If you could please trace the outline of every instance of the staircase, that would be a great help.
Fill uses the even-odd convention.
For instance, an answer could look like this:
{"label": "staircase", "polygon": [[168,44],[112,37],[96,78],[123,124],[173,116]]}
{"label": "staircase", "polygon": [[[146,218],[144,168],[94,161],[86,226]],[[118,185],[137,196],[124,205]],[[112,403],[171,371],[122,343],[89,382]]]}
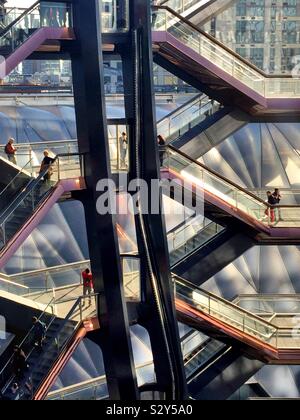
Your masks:
{"label": "staircase", "polygon": [[228,106],[223,107],[217,102],[209,98],[205,95],[199,94],[159,121],[157,125],[158,134],[162,135],[166,140],[168,144],[172,144],[176,148],[181,150],[190,156],[195,159],[199,158],[243,127],[249,122],[249,116]]}
{"label": "staircase", "polygon": [[[255,116],[278,115],[289,115],[292,111],[299,115],[300,95],[300,81],[290,76],[283,77],[269,76],[246,60],[236,54],[221,43],[194,25],[188,20],[168,7],[160,7],[154,11],[153,27],[154,59],[159,64],[164,66],[164,60],[181,71],[181,75],[186,74],[188,78],[187,82],[195,81],[194,87],[199,88],[199,84],[203,86],[201,90],[225,105],[233,105]],[[162,57],[162,61],[156,60],[156,56]],[[208,92],[204,90],[206,85]],[[166,70],[171,71],[171,67]]]}
{"label": "staircase", "polygon": [[[202,228],[197,232],[189,238],[187,239],[185,232],[180,231],[180,228],[173,233],[174,237],[182,235],[183,236],[182,241],[184,242],[181,246],[179,245],[174,249],[170,253],[170,258],[171,266],[175,265],[184,258],[205,244],[209,240],[222,231],[223,228],[212,222]],[[182,229],[186,230],[190,228],[189,223]],[[168,237],[169,241],[171,238],[169,233]]]}
{"label": "staircase", "polygon": [[206,291],[183,279],[178,276],[174,276],[174,284],[176,287],[176,307],[179,320],[192,328],[197,329],[211,337],[228,344],[230,343],[236,348],[241,349],[244,354],[263,363],[280,364],[295,364],[299,363],[300,355],[300,340],[295,334],[295,329],[293,322],[295,315],[291,314],[284,316],[285,324],[280,323],[280,318],[271,317],[271,322],[266,318],[254,314],[220,297]]}
{"label": "staircase", "polygon": [[[57,156],[55,164],[50,168],[45,169],[37,178],[32,180],[8,206],[0,215],[1,239],[0,262],[0,267],[3,267],[9,259],[18,248],[45,216],[52,207],[64,194],[85,188],[82,176],[83,170],[82,155],[75,154],[65,155]],[[54,172],[53,176],[57,176],[57,182],[48,181],[44,178],[52,169]],[[60,164],[64,171],[60,172]],[[76,155],[76,164],[74,167],[74,161]],[[67,178],[61,179],[65,176]],[[68,159],[72,156],[71,160]]]}
{"label": "staircase", "polygon": [[[29,367],[22,380],[18,380],[14,375],[12,371],[12,358],[6,365],[0,374],[2,385],[2,394],[5,399],[36,400],[44,399],[48,393],[52,385],[88,331],[92,331],[95,328],[99,328],[98,323],[93,321],[86,322],[77,314],[82,314],[82,308],[85,302],[85,298],[80,296],[64,319],[57,317],[54,313],[56,305],[63,304],[63,301],[51,300],[39,320],[46,324],[47,329],[46,334],[46,338],[42,349],[38,349],[35,345],[33,337],[33,329],[30,330],[20,346],[25,353]],[[19,384],[19,390],[16,394],[12,392],[12,386],[15,382]]]}
{"label": "staircase", "polygon": [[64,4],[62,3],[59,7],[64,9],[66,16],[65,23],[58,20],[55,22],[47,22],[43,15],[47,6],[46,2],[37,1],[30,7],[22,13],[12,22],[0,31],[0,54],[6,58],[4,65],[1,68],[1,77],[2,79],[12,71],[23,61],[36,51],[42,52],[53,51],[59,52],[61,49],[61,41],[74,39],[74,34],[71,25],[72,20],[71,13],[71,8],[68,3]]}
{"label": "staircase", "polygon": [[[172,181],[174,191],[171,198],[175,199],[183,205],[189,206],[193,203],[191,210],[195,210],[195,204],[203,207],[203,199],[205,213],[210,219],[222,225],[231,226],[240,229],[252,236],[256,241],[264,243],[277,243],[296,244],[300,239],[300,205],[272,206],[265,201],[197,161],[169,145],[163,168],[161,172],[161,177]],[[276,217],[277,209],[281,210],[281,221]],[[188,195],[189,200],[184,200],[183,188]],[[169,195],[168,189],[163,187],[163,191]]]}

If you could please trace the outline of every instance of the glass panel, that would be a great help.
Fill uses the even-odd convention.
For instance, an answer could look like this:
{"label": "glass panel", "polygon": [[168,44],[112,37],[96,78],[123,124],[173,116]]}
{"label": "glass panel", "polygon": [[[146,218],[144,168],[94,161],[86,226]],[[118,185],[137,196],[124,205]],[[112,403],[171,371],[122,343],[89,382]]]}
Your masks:
{"label": "glass panel", "polygon": [[72,155],[60,156],[53,164],[44,169],[37,179],[32,180],[29,186],[20,193],[5,211],[2,215],[0,224],[1,232],[0,243],[3,248],[13,237],[24,223],[28,220],[39,206],[53,191],[53,187],[59,180],[77,177],[81,176],[83,172],[83,156],[76,154]]}
{"label": "glass panel", "polygon": [[201,95],[187,104],[181,107],[175,112],[165,118],[158,123],[158,133],[164,137],[169,142],[174,140],[181,136],[187,132],[192,128],[220,109],[220,104],[204,95]]}
{"label": "glass panel", "polygon": [[16,174],[8,185],[4,188],[0,194],[0,211],[2,211],[15,199],[18,194],[23,191],[30,182],[32,182],[33,168],[33,162],[30,158],[26,163],[22,169]]}
{"label": "glass panel", "polygon": [[222,343],[215,340],[208,340],[199,350],[195,355],[185,362],[185,370],[187,379],[190,379],[192,375],[199,371],[205,365],[218,353],[222,350],[226,348],[226,345]]}
{"label": "glass panel", "polygon": [[221,178],[199,163],[193,162],[183,155],[173,149],[169,149],[163,165],[167,167],[178,174],[179,182],[183,178],[186,182],[194,184],[207,193],[221,200],[225,203],[251,217],[261,222],[271,222],[271,214],[266,214],[267,208],[267,204],[252,196],[246,192],[241,191],[238,186],[236,186]]}
{"label": "glass panel", "polygon": [[104,0],[101,2],[102,6],[102,11],[101,15],[102,23],[102,32],[107,33],[125,32],[129,30],[129,0]]}
{"label": "glass panel", "polygon": [[71,5],[66,3],[56,3],[43,1],[16,22],[0,39],[0,53],[3,47],[5,50],[6,54],[15,50],[21,45],[38,29],[42,27],[71,27],[72,25]]}
{"label": "glass panel", "polygon": [[217,44],[203,33],[197,31],[187,23],[167,10],[160,10],[153,12],[153,18],[152,23],[154,31],[166,31],[176,38],[186,46],[193,50],[226,73],[247,86],[260,95],[268,98],[277,97],[289,98],[294,97],[299,97],[300,93],[300,79],[296,78],[275,78],[267,79],[260,73],[246,64],[237,57]]}
{"label": "glass panel", "polygon": [[173,265],[209,241],[219,233],[225,229],[221,226],[201,216],[197,217],[193,217],[187,220],[184,225],[181,225],[178,229],[174,230],[168,234],[168,244],[171,261],[172,266]]}
{"label": "glass panel", "polygon": [[191,8],[196,5],[197,7],[204,6],[209,0],[182,0],[170,0],[165,2],[161,2],[163,5],[168,7],[180,14],[181,14],[188,11],[192,12]]}
{"label": "glass panel", "polygon": [[124,284],[125,298],[130,301],[137,301],[137,302],[141,300],[141,287],[140,280],[141,282],[140,273],[140,259],[132,257],[122,257],[123,278]]}
{"label": "glass panel", "polygon": [[286,296],[282,295],[274,296],[267,296],[261,295],[259,296],[240,296],[237,301],[237,305],[246,310],[253,313],[258,314],[267,314],[271,315],[274,314],[300,314],[300,296]]}
{"label": "glass panel", "polygon": [[277,333],[277,328],[250,313],[242,310],[237,306],[205,291],[199,288],[193,287],[177,277],[175,279],[176,292],[177,298],[184,302],[188,303],[191,307],[196,309],[217,319],[226,324],[251,336],[259,339],[265,342],[269,342]]}

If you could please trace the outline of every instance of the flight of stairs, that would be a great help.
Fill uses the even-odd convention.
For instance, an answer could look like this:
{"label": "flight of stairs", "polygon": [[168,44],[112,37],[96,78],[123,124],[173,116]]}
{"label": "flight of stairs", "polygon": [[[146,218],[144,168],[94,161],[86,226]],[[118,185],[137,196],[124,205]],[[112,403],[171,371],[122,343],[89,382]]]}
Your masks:
{"label": "flight of stairs", "polygon": [[[13,400],[17,399],[27,400],[31,400],[40,386],[51,370],[60,353],[62,348],[74,334],[77,323],[71,321],[67,321],[65,326],[64,324],[65,320],[57,318],[56,317],[47,330],[46,337],[42,351],[33,347],[29,353],[27,361],[29,365],[29,370],[26,376],[26,380],[23,382],[20,394],[12,394],[11,385],[16,381],[12,379],[4,395],[6,399]],[[25,383],[29,384],[31,389],[30,391],[25,387]]]}
{"label": "flight of stairs", "polygon": [[186,375],[186,379],[191,379],[194,375],[207,365],[211,359],[224,349],[226,345],[220,342],[213,339],[209,339],[203,343],[185,358],[184,363]]}
{"label": "flight of stairs", "polygon": [[170,257],[171,267],[177,263],[190,254],[195,250],[198,249],[210,239],[217,234],[218,230],[218,225],[214,223],[211,223],[205,227],[193,237],[187,241],[184,245],[174,250],[170,253]]}
{"label": "flight of stairs", "polygon": [[9,217],[5,223],[5,237],[6,243],[13,237],[24,224],[31,216],[36,208],[50,190],[42,190],[45,188],[42,181],[41,180],[37,186],[34,189],[13,212],[11,216]]}

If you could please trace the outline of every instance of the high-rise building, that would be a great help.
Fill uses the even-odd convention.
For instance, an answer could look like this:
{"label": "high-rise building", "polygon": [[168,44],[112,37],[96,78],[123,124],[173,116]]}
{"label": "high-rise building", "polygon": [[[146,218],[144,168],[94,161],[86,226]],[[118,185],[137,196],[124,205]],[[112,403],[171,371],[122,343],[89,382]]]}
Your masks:
{"label": "high-rise building", "polygon": [[300,61],[300,44],[300,0],[261,0],[236,0],[232,6],[216,16],[208,23],[204,27],[206,31],[218,39],[224,44],[268,73],[290,73],[294,67],[296,62]]}

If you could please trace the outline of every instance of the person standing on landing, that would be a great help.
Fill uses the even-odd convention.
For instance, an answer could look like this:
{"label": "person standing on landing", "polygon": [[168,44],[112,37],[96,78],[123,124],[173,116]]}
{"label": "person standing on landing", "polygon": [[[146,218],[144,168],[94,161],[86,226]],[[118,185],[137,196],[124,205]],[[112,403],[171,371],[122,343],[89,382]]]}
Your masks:
{"label": "person standing on landing", "polygon": [[[82,272],[83,286],[83,294],[84,298],[87,294],[89,297],[89,305],[90,307],[92,303],[92,299],[91,295],[93,294],[94,285],[93,284],[93,279],[92,274],[88,268],[86,270]],[[85,306],[85,301],[84,299],[83,306]]]}
{"label": "person standing on landing", "polygon": [[17,165],[16,154],[17,149],[16,148],[14,145],[15,140],[12,138],[11,137],[5,147],[5,152],[9,161],[14,164]]}

